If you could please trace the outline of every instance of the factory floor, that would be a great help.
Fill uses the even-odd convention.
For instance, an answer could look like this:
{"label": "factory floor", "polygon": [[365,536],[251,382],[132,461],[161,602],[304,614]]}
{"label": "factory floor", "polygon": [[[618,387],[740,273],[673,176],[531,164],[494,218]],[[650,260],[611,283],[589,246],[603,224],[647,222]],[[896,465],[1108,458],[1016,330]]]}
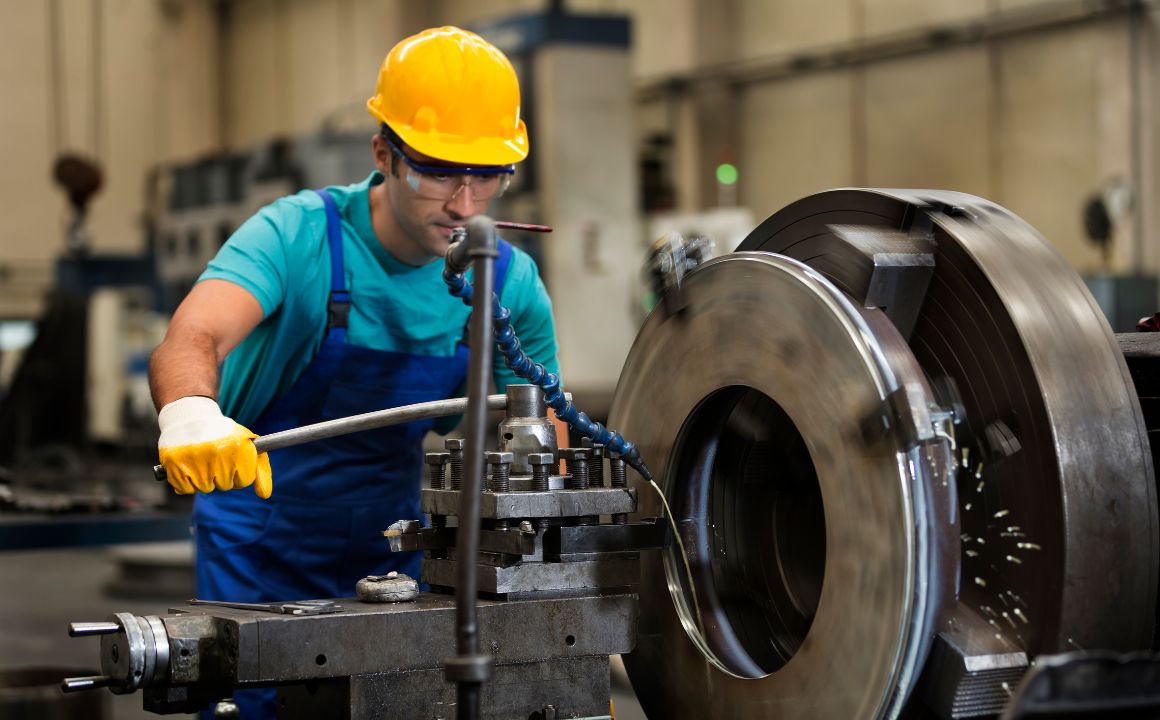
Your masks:
{"label": "factory floor", "polygon": [[[170,607],[189,598],[188,591],[176,587],[165,593],[166,583],[159,584],[161,591],[148,597],[110,597],[106,587],[118,579],[118,562],[125,549],[96,548],[0,553],[0,670],[35,667],[87,668],[96,671],[98,640],[91,638],[70,639],[67,634],[67,622],[103,620],[115,612],[131,612],[135,614],[162,614]],[[105,696],[105,715],[111,720],[141,720],[160,717],[141,710],[141,695],[115,696],[105,691],[95,691]],[[613,674],[613,699],[619,720],[641,720],[645,717],[630,688]],[[0,707],[0,720],[6,720]]]}
{"label": "factory floor", "polygon": [[[111,613],[162,614],[175,603],[188,598],[177,593],[132,599],[111,597],[106,592],[106,586],[118,578],[118,550],[113,547],[0,553],[0,670],[34,667],[88,668],[97,674],[99,640],[92,638],[68,638],[67,622],[105,620]],[[141,695],[119,696],[100,690],[106,698],[105,717],[115,720],[140,720],[160,717],[141,710]]]}

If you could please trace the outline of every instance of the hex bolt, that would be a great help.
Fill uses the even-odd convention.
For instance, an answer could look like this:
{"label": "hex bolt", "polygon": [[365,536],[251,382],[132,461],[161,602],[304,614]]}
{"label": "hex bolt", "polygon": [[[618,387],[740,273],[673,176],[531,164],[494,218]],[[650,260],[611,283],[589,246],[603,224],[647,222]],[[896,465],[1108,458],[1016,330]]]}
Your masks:
{"label": "hex bolt", "polygon": [[[510,491],[510,467],[515,455],[511,452],[487,452],[484,459],[491,468],[491,491],[497,493]],[[506,530],[510,527],[508,520],[496,520],[494,527],[498,530]]]}
{"label": "hex bolt", "polygon": [[450,459],[450,453],[446,452],[434,452],[425,454],[425,463],[428,468],[428,472],[429,486],[434,489],[443,489],[445,484],[445,467]]}
{"label": "hex bolt", "polygon": [[[620,454],[614,451],[609,452],[610,487],[615,488],[626,488],[627,484],[626,465]],[[627,524],[627,513],[615,513],[611,515],[611,524],[622,525]]]}
{"label": "hex bolt", "polygon": [[461,489],[463,471],[463,467],[465,440],[461,438],[449,438],[445,440],[445,448],[449,451],[450,473],[450,489],[457,490]]}
{"label": "hex bolt", "polygon": [[565,484],[565,489],[587,489],[589,485],[589,477],[588,468],[589,450],[584,448],[564,448],[559,451],[560,458],[567,462],[568,474]]}
{"label": "hex bolt", "polygon": [[[590,456],[590,450],[585,448],[566,448],[560,450],[560,457],[568,462],[569,477],[565,484],[565,489],[576,489],[583,490],[589,488],[589,469],[588,464]],[[576,520],[576,525],[591,525],[596,524],[594,516],[582,516]]]}
{"label": "hex bolt", "polygon": [[590,451],[589,469],[590,483],[590,487],[604,487],[604,468],[605,444],[597,443],[588,438],[582,438],[582,446]]}
{"label": "hex bolt", "polygon": [[[557,461],[553,453],[528,453],[527,461],[532,470],[531,491],[545,491],[549,490],[550,477],[556,466]],[[534,522],[535,530],[544,531],[550,526],[547,518],[536,518]]]}
{"label": "hex bolt", "polygon": [[549,479],[556,464],[556,460],[553,453],[528,453],[528,463],[532,470],[531,491],[547,491],[549,488]]}
{"label": "hex bolt", "polygon": [[[450,453],[446,452],[425,453],[425,461],[428,471],[429,486],[434,489],[443,489],[445,485],[445,467],[450,458]],[[432,514],[431,519],[431,526],[438,528],[446,526],[446,516]]]}
{"label": "hex bolt", "polygon": [[493,492],[510,492],[510,467],[515,455],[511,452],[486,452],[485,457],[487,463],[491,468],[491,488]]}

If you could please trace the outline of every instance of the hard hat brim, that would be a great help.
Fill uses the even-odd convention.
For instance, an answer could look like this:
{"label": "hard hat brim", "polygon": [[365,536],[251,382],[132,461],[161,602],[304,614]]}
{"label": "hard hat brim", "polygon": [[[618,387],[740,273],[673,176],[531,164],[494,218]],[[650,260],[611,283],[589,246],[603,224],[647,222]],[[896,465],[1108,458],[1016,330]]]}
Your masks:
{"label": "hard hat brim", "polygon": [[389,126],[402,140],[405,144],[420,153],[441,161],[473,166],[488,165],[500,166],[515,164],[525,159],[530,149],[526,126],[522,119],[518,121],[515,131],[510,138],[487,137],[468,140],[461,137],[432,131],[421,131],[400,123],[388,121],[372,97],[367,103],[367,107],[372,116]]}

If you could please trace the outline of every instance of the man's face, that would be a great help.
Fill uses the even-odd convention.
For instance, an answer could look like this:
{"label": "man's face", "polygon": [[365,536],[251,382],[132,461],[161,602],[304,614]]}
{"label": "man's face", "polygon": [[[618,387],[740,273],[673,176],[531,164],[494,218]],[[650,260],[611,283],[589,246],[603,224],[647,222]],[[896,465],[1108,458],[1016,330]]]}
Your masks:
{"label": "man's face", "polygon": [[[391,146],[383,137],[376,135],[373,141],[373,151],[377,168],[384,175],[392,214],[409,241],[421,252],[433,258],[443,256],[449,246],[453,228],[464,225],[469,217],[486,212],[489,200],[476,200],[470,184],[461,187],[450,200],[438,200],[421,196],[406,181],[406,167],[401,160],[395,158]],[[407,146],[401,149],[411,160],[423,165],[446,166],[451,174],[457,166],[420,154]]]}

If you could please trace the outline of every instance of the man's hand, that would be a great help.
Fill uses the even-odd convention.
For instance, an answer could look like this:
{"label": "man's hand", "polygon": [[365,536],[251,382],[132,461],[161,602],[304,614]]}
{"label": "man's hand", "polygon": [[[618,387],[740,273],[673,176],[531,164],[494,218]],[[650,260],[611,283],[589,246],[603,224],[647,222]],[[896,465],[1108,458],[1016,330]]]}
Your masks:
{"label": "man's hand", "polygon": [[267,453],[258,454],[253,441],[256,435],[223,414],[215,401],[209,397],[189,396],[170,402],[161,409],[158,419],[161,433],[158,445],[160,462],[165,467],[169,484],[180,494],[242,488],[254,485],[256,494],[262,498],[269,498],[272,492],[272,474]]}

